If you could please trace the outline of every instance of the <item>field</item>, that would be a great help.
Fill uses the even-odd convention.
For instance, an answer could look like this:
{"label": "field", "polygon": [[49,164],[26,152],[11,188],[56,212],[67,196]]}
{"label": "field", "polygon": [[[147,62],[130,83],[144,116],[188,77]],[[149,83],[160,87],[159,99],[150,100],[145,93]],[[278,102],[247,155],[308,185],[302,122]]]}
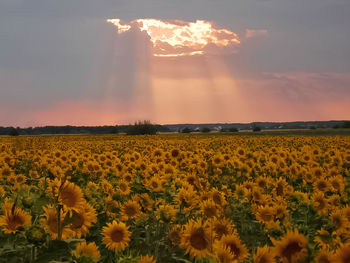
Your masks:
{"label": "field", "polygon": [[265,262],[350,262],[350,136],[312,136],[315,134],[285,136],[266,132],[266,136],[217,134],[136,136],[111,135],[97,136],[74,136],[0,137],[0,262],[144,262],[221,262]]}

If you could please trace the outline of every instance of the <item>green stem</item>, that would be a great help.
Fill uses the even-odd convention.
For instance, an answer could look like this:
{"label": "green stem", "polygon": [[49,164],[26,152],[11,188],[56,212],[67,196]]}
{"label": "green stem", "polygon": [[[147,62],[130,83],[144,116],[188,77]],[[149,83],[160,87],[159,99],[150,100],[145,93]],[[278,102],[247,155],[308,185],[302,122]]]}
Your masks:
{"label": "green stem", "polygon": [[61,213],[62,205],[58,205],[57,210],[57,226],[58,236],[58,240],[62,240],[62,230],[61,217]]}
{"label": "green stem", "polygon": [[35,262],[36,258],[36,248],[34,244],[31,249],[31,262]]}

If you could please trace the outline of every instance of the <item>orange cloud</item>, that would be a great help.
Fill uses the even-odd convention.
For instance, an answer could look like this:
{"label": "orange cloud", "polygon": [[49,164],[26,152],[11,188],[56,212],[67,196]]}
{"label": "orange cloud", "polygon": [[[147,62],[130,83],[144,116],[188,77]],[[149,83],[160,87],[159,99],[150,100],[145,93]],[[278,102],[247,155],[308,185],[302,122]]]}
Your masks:
{"label": "orange cloud", "polygon": [[198,20],[194,22],[187,22],[179,20],[170,21],[154,19],[140,19],[134,20],[129,23],[125,23],[118,19],[108,19],[107,22],[114,24],[118,29],[118,35],[128,31],[133,27],[135,27],[147,33],[153,45],[154,52],[153,55],[159,57],[169,57],[184,56],[203,55],[210,46],[223,47],[227,47],[239,45],[240,41],[237,34],[227,29],[221,28],[222,29],[215,28],[213,22],[201,20]]}

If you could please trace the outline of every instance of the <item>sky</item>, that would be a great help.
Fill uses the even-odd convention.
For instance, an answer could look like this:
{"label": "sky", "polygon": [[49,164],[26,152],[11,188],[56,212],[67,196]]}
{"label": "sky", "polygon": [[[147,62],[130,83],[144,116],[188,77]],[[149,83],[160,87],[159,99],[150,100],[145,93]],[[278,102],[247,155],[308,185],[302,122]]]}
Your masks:
{"label": "sky", "polygon": [[154,123],[166,124],[183,123],[220,123],[269,121],[350,120],[350,0],[127,0],[0,0],[0,126],[89,125],[108,125],[127,124],[139,120],[149,120]]}

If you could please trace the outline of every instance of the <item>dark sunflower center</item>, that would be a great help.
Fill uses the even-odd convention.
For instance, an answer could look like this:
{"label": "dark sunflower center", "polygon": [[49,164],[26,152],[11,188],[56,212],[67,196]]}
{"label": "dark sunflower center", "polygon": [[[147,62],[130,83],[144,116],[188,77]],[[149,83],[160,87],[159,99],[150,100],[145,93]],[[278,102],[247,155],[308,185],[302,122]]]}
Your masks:
{"label": "dark sunflower center", "polygon": [[77,197],[75,193],[69,189],[66,188],[61,191],[61,194],[62,202],[69,207],[71,207],[75,206],[77,201]]}
{"label": "dark sunflower center", "polygon": [[223,235],[228,234],[228,230],[227,229],[224,225],[220,224],[218,224],[217,226],[216,224],[215,231],[219,237],[220,239]]}
{"label": "dark sunflower center", "polygon": [[204,212],[204,214],[208,217],[212,217],[216,215],[216,208],[214,207],[205,207]]}
{"label": "dark sunflower center", "polygon": [[12,217],[9,217],[8,226],[9,229],[14,230],[15,230],[22,225],[23,225],[24,221],[23,218],[17,215],[13,215]]}
{"label": "dark sunflower center", "polygon": [[234,243],[230,243],[232,242],[226,244],[230,249],[231,253],[235,254],[234,255],[234,259],[237,259],[240,255],[240,250],[238,246]]}
{"label": "dark sunflower center", "polygon": [[282,184],[280,183],[279,183],[276,190],[276,194],[279,196],[283,196],[284,190],[284,188]]}
{"label": "dark sunflower center", "polygon": [[221,201],[221,196],[218,194],[213,194],[213,198],[212,196],[214,202],[219,205],[220,205],[222,200]]}
{"label": "dark sunflower center", "polygon": [[203,229],[201,228],[199,228],[192,234],[190,238],[190,242],[191,246],[198,250],[202,250],[206,249],[208,245],[208,241],[206,239],[205,233]]}
{"label": "dark sunflower center", "polygon": [[318,183],[318,189],[322,191],[324,191],[326,187],[326,183],[322,181]]}
{"label": "dark sunflower center", "polygon": [[126,191],[126,185],[124,184],[120,184],[120,188],[122,191]]}
{"label": "dark sunflower center", "polygon": [[321,256],[323,257],[318,258],[318,262],[321,263],[331,263],[331,262],[326,255]]}
{"label": "dark sunflower center", "polygon": [[124,237],[124,233],[123,231],[119,229],[114,229],[116,230],[113,230],[111,234],[111,238],[113,242],[120,242],[122,241]]}
{"label": "dark sunflower center", "polygon": [[350,263],[350,250],[348,250],[350,249],[346,250],[343,254],[341,258],[341,263]]}
{"label": "dark sunflower center", "polygon": [[273,218],[272,214],[268,211],[262,211],[261,216],[262,219],[267,222],[272,220]]}
{"label": "dark sunflower center", "polygon": [[82,215],[78,214],[76,214],[72,224],[72,228],[76,229],[81,228],[84,223],[84,217]]}
{"label": "dark sunflower center", "polygon": [[291,261],[291,257],[295,254],[301,251],[303,249],[300,246],[298,241],[292,241],[282,250],[282,254],[281,255],[289,260],[290,263]]}
{"label": "dark sunflower center", "polygon": [[136,215],[137,212],[135,207],[133,206],[126,206],[125,209],[125,214],[129,216],[130,217]]}

